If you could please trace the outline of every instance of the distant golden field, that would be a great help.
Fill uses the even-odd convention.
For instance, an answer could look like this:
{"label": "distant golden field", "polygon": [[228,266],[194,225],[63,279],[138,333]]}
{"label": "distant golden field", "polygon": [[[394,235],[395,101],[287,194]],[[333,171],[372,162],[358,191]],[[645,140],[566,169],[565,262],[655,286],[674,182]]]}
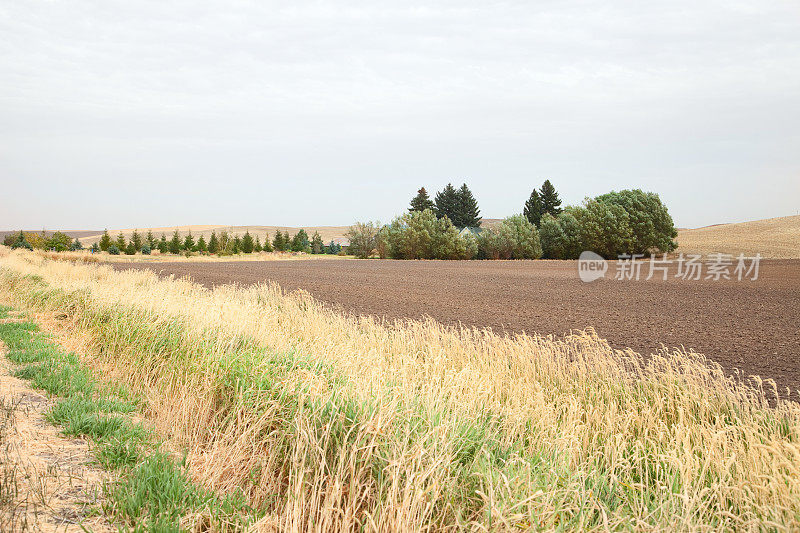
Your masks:
{"label": "distant golden field", "polygon": [[762,257],[779,259],[800,258],[800,215],[731,224],[723,224],[693,229],[679,230],[677,241],[679,245],[677,252],[707,254],[715,252],[728,253],[736,255],[743,253],[750,256],[760,253]]}

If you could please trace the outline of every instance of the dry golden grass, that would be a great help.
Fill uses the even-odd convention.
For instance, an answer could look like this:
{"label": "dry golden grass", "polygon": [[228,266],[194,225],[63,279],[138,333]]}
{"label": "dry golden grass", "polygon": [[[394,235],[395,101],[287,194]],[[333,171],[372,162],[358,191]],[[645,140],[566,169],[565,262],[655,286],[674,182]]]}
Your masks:
{"label": "dry golden grass", "polygon": [[113,369],[147,400],[147,415],[176,448],[186,450],[194,479],[221,493],[243,490],[251,504],[268,513],[256,529],[354,531],[617,529],[650,530],[762,529],[791,530],[800,527],[800,405],[777,399],[771,408],[764,389],[734,381],[699,354],[665,350],[646,360],[631,351],[614,350],[590,330],[561,338],[497,335],[487,330],[448,328],[432,321],[382,322],[330,312],[303,292],[285,294],[275,285],[206,288],[140,271],[114,272],[110,267],[54,261],[25,252],[1,253],[0,276],[17,306],[61,312],[99,366]]}
{"label": "dry golden grass", "polygon": [[702,254],[706,255],[717,252],[753,256],[759,252],[763,258],[800,258],[800,215],[782,217],[741,223],[717,225],[694,229],[685,229],[679,230],[677,241],[679,245],[677,252]]}

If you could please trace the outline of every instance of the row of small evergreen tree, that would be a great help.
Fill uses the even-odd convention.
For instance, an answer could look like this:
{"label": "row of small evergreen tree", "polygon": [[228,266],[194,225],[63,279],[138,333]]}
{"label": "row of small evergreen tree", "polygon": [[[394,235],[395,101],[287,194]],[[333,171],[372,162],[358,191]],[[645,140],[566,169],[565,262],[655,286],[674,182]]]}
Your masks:
{"label": "row of small evergreen tree", "polygon": [[317,231],[310,240],[306,231],[302,229],[293,236],[286,232],[277,231],[274,237],[271,241],[267,232],[263,244],[258,236],[253,237],[248,231],[242,236],[230,237],[224,229],[219,235],[213,230],[207,242],[202,234],[196,241],[190,231],[182,238],[176,228],[169,241],[164,233],[157,240],[150,229],[144,237],[135,229],[128,241],[121,232],[113,240],[106,229],[95,247],[101,251],[106,251],[112,254],[125,253],[132,256],[138,252],[146,255],[157,249],[161,253],[178,254],[192,252],[225,255],[244,253],[282,251],[303,252],[317,254],[336,254],[341,252],[341,245],[331,242],[326,246]]}

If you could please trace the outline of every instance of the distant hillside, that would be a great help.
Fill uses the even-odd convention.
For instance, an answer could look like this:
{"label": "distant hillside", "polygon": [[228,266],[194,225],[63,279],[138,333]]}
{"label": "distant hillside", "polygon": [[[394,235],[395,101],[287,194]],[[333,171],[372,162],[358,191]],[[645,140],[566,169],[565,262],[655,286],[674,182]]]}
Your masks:
{"label": "distant hillside", "polygon": [[766,258],[800,258],[800,215],[731,224],[721,224],[693,229],[679,229],[677,241],[679,245],[677,252],[708,254],[713,252],[730,253],[736,255],[743,253],[749,256],[759,253]]}

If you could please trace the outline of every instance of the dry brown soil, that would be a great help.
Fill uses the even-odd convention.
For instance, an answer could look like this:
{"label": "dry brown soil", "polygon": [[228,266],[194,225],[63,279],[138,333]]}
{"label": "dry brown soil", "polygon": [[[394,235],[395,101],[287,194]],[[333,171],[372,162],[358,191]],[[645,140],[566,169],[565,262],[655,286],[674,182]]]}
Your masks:
{"label": "dry brown soil", "polygon": [[496,331],[563,335],[571,330],[594,326],[599,335],[618,347],[629,347],[647,355],[662,343],[670,347],[683,346],[708,355],[729,371],[739,368],[746,374],[774,379],[781,388],[800,389],[800,260],[762,260],[758,281],[689,281],[678,279],[639,281],[619,281],[611,279],[616,267],[612,263],[606,278],[587,284],[578,279],[576,261],[406,261],[374,260],[354,261],[321,260],[302,262],[161,263],[156,265],[114,264],[115,269],[146,268],[165,275],[187,276],[206,286],[229,283],[248,284],[273,280],[288,290],[304,289],[323,302],[357,314],[368,314],[391,318],[420,318],[426,314],[444,323],[491,327]]}

